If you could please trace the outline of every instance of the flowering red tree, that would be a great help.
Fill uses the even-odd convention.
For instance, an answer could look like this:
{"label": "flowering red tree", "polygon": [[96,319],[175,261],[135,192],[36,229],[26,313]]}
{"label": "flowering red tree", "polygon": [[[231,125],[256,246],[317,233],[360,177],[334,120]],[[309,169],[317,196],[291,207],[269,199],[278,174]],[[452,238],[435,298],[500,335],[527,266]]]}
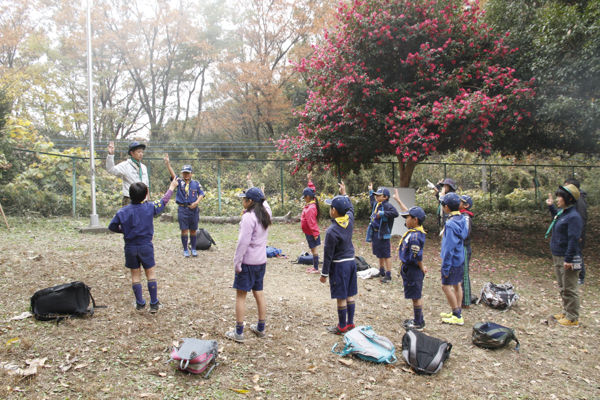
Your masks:
{"label": "flowering red tree", "polygon": [[376,162],[384,155],[396,155],[400,165],[400,186],[408,187],[415,166],[429,155],[461,148],[489,154],[495,140],[504,140],[520,126],[527,127],[522,119],[530,114],[526,110],[533,93],[529,83],[513,78],[514,69],[504,64],[506,56],[514,51],[503,44],[503,36],[492,32],[482,19],[483,14],[476,3],[464,3],[454,0],[426,0],[415,3],[404,0],[356,0],[349,4],[340,4],[336,15],[338,24],[332,32],[326,32],[324,44],[314,47],[313,55],[296,66],[298,71],[306,74],[310,90],[304,111],[299,111],[298,136],[285,138],[279,141],[279,148],[293,154],[297,169],[304,165],[310,169],[315,162],[333,163],[340,162],[355,170],[365,163]]}

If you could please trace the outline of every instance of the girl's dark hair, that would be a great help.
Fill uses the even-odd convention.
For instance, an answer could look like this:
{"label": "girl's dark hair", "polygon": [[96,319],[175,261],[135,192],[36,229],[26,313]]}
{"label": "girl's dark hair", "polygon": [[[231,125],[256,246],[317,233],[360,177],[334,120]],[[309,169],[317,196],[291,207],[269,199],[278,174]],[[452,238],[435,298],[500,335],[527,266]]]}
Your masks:
{"label": "girl's dark hair", "polygon": [[140,182],[135,182],[130,186],[129,191],[130,198],[132,203],[141,203],[146,197],[148,190],[147,186],[144,183]]}
{"label": "girl's dark hair", "polygon": [[575,199],[574,198],[569,192],[564,189],[559,187],[555,192],[555,196],[560,197],[562,197],[567,204],[567,206],[569,206],[575,203]]}
{"label": "girl's dark hair", "polygon": [[316,210],[317,210],[317,214],[316,218],[318,222],[319,221],[321,216],[321,213],[319,205],[319,201],[317,197],[315,196],[310,197],[314,200],[315,200]]}
{"label": "girl's dark hair", "polygon": [[[272,223],[270,216],[265,208],[261,202],[256,202],[251,199],[252,203],[247,209],[248,212],[254,210],[258,222],[262,225],[264,229],[268,229],[268,228]],[[265,201],[265,197],[260,200]]]}

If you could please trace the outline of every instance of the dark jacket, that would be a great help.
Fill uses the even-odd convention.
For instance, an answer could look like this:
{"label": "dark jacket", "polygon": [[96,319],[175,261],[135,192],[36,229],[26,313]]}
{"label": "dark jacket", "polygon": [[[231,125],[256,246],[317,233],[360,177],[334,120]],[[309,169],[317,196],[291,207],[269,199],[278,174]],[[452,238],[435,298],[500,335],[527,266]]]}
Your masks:
{"label": "dark jacket", "polygon": [[395,207],[387,200],[383,201],[377,211],[379,218],[375,218],[375,207],[377,203],[375,199],[374,193],[371,189],[370,194],[370,203],[372,208],[371,223],[372,228],[377,231],[373,233],[378,235],[378,238],[383,239],[390,239],[395,218],[399,217],[399,214]]}
{"label": "dark jacket", "polygon": [[[562,214],[557,219],[555,224],[552,229],[552,235],[550,245],[552,255],[557,256],[564,256],[564,261],[568,263],[572,263],[575,256],[580,254],[578,242],[579,242],[583,224],[582,218],[575,208],[575,205],[563,210]],[[553,218],[557,216],[558,211],[554,205],[548,207]]]}
{"label": "dark jacket", "polygon": [[586,229],[588,217],[587,208],[587,199],[586,201],[587,194],[584,190],[580,189],[580,197],[574,205],[577,211],[580,215],[582,219],[583,223],[579,246],[580,249],[583,250],[585,245]]}
{"label": "dark jacket", "polygon": [[464,246],[466,247],[470,247],[471,243],[471,237],[473,224],[472,223],[472,219],[474,214],[466,209],[462,210],[461,209],[461,213],[467,220],[468,234],[467,238],[464,239]]}
{"label": "dark jacket", "polygon": [[331,265],[334,260],[354,259],[354,254],[355,254],[352,240],[354,217],[354,207],[351,205],[349,210],[345,213],[349,216],[349,224],[345,229],[337,223],[334,219],[326,231],[323,253],[323,264],[321,272],[321,276],[329,276]]}

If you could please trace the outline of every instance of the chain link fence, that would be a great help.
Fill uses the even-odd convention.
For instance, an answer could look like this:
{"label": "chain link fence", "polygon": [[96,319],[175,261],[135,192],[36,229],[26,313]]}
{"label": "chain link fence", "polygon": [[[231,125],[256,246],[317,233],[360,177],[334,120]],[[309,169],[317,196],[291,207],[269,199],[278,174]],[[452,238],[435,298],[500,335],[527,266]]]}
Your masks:
{"label": "chain link fence", "polygon": [[[428,212],[435,212],[437,205],[435,198],[427,187],[427,180],[435,183],[446,177],[455,179],[460,193],[467,193],[473,197],[477,208],[493,210],[543,209],[548,193],[554,193],[558,185],[568,178],[574,177],[581,181],[581,186],[588,194],[588,204],[597,205],[600,194],[600,185],[595,178],[599,165],[521,165],[442,163],[423,162],[416,166],[410,185],[417,190],[417,203]],[[91,213],[90,163],[89,158],[77,155],[44,153],[25,150],[14,150],[18,160],[11,176],[3,176],[5,182],[0,183],[0,201],[6,213],[13,215],[64,216],[87,216]],[[266,195],[275,215],[300,214],[303,204],[300,196],[307,183],[306,171],[292,175],[293,169],[289,160],[255,160],[251,159],[171,158],[170,162],[176,172],[180,171],[183,165],[192,165],[194,178],[202,184],[206,196],[200,205],[201,215],[226,216],[239,214],[241,206],[236,194],[246,188],[248,173],[255,186],[264,186]],[[339,165],[330,169],[320,168],[311,177],[320,195],[327,196],[336,193],[340,176],[345,181],[349,195],[354,197],[357,218],[367,218],[370,212],[366,188],[371,181],[376,186],[395,186],[399,180],[397,163],[386,162],[370,165],[356,173],[343,171]],[[120,179],[107,173],[104,158],[95,159],[97,213],[104,217],[111,217],[120,207],[122,186]],[[151,199],[159,199],[168,188],[170,177],[162,158],[145,157],[143,161],[149,172]],[[122,154],[115,157],[115,164],[125,160]],[[175,212],[174,200],[167,211]]]}

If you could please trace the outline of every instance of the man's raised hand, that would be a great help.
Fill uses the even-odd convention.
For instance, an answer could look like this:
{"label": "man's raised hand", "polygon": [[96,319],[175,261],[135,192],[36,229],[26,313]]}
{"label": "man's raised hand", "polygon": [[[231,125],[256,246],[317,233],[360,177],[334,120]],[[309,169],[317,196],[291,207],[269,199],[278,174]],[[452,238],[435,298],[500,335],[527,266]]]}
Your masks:
{"label": "man's raised hand", "polygon": [[548,200],[547,198],[546,202],[548,206],[552,206],[554,203],[554,199],[553,201],[552,195],[550,192],[548,195]]}
{"label": "man's raised hand", "polygon": [[107,148],[108,154],[113,155],[114,153],[114,148],[115,150],[114,144],[115,143],[111,141],[110,143],[109,141],[108,150]]}

